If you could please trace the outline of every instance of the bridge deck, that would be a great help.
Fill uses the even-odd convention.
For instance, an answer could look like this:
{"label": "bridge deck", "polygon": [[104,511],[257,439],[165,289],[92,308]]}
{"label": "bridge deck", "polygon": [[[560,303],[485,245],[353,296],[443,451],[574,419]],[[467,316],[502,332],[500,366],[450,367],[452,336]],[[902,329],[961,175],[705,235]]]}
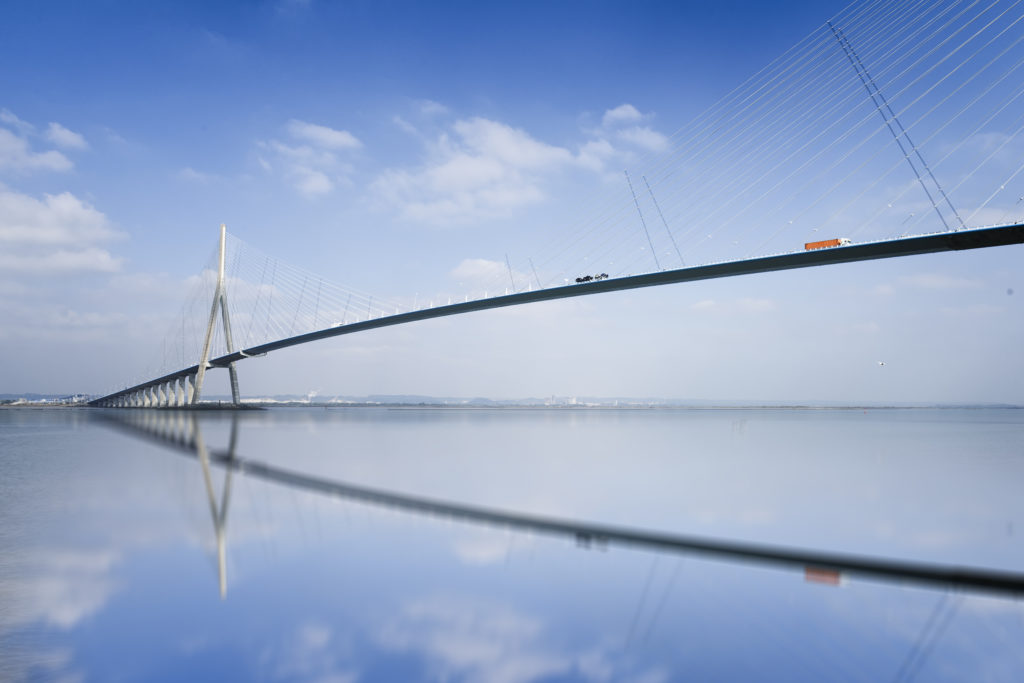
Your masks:
{"label": "bridge deck", "polygon": [[[391,315],[310,332],[266,343],[224,355],[209,361],[209,367],[223,367],[246,358],[318,340],[374,329],[429,319],[523,304],[662,285],[835,264],[1018,244],[1024,243],[1024,223],[940,233],[717,263],[522,292]],[[97,405],[104,401],[196,374],[199,365],[194,365],[94,400],[90,403]]]}

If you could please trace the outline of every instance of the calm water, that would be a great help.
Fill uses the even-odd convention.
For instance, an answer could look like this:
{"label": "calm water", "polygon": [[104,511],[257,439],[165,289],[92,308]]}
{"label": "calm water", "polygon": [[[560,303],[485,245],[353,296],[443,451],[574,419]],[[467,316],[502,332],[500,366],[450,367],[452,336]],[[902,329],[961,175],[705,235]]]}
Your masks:
{"label": "calm water", "polygon": [[[674,681],[681,680],[1024,681],[1024,600],[1021,596],[810,564],[801,554],[837,554],[934,567],[957,566],[1024,573],[1024,410],[690,410],[664,411],[285,409],[230,415],[137,411],[0,409],[0,680],[139,681]],[[649,545],[650,535],[791,552],[787,561],[761,561]]]}

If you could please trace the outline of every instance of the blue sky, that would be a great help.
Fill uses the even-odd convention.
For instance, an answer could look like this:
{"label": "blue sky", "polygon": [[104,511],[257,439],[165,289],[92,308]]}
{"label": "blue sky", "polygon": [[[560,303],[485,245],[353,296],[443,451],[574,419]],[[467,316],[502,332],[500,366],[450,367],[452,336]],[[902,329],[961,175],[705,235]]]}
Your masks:
{"label": "blue sky", "polygon": [[[142,377],[162,347],[193,279],[207,262],[220,222],[248,245],[331,280],[398,302],[460,295],[509,259],[518,275],[538,263],[545,279],[613,262],[593,241],[571,248],[613,196],[628,198],[623,169],[637,186],[684,140],[689,123],[844,8],[843,3],[489,3],[311,2],[186,3],[39,2],[4,7],[0,42],[0,392],[103,392]],[[1024,340],[1020,248],[1014,247],[638,291],[435,321],[305,346],[240,365],[243,393],[407,394],[507,397],[561,395],[650,396],[731,400],[947,401],[1024,401],[1018,349]],[[944,128],[925,119],[914,131],[962,210],[981,225],[1012,215],[1024,190],[1011,165],[973,176],[969,151],[1002,134],[1000,153],[1020,149],[1012,116],[982,126],[984,112]],[[878,218],[858,236],[868,238],[936,230],[918,191],[878,119],[879,133],[851,152],[863,174],[899,165],[882,185],[857,184],[843,201],[853,208],[822,231],[856,227],[855,208]],[[633,224],[614,258],[628,273],[653,269]],[[666,173],[655,187],[670,221],[684,219],[683,202]],[[715,240],[700,238],[682,245],[689,263],[744,255],[707,249]],[[851,33],[894,98],[901,83],[871,57],[871,36]],[[761,252],[795,249],[813,236],[809,229],[768,242]],[[939,89],[910,102],[907,121],[926,104],[944,112]],[[775,156],[739,151],[736,163],[771,169]],[[744,221],[746,234],[769,235],[774,228]],[[1008,178],[1006,191],[986,205],[983,199]],[[998,85],[1020,91],[1018,71]],[[807,216],[780,201],[765,208]],[[842,87],[862,94],[851,70]],[[999,46],[1021,36],[1012,23]],[[725,200],[706,215],[728,215]],[[651,205],[645,205],[652,230],[659,226]],[[963,92],[980,94],[982,85],[971,81]],[[656,245],[667,265],[677,256]],[[736,166],[721,174],[724,189]]]}

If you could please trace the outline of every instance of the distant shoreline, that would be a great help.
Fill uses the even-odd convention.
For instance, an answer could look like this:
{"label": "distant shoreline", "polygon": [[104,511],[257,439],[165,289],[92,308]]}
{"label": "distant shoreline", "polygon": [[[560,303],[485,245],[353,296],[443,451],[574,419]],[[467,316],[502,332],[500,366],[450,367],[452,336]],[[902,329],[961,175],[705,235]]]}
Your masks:
{"label": "distant shoreline", "polygon": [[[780,404],[710,404],[704,405],[678,403],[582,404],[527,404],[494,402],[485,404],[420,402],[416,403],[388,402],[358,402],[254,401],[244,401],[240,407],[225,401],[203,402],[196,406],[176,407],[150,407],[149,410],[205,411],[264,410],[273,408],[342,410],[355,409],[382,409],[408,411],[601,411],[639,412],[644,411],[829,411],[882,410],[991,410],[1000,409],[1013,410],[1024,409],[1022,405],[1004,404],[924,404],[890,405],[880,404],[818,405],[806,403]],[[92,408],[82,402],[2,401],[0,409],[49,409]]]}

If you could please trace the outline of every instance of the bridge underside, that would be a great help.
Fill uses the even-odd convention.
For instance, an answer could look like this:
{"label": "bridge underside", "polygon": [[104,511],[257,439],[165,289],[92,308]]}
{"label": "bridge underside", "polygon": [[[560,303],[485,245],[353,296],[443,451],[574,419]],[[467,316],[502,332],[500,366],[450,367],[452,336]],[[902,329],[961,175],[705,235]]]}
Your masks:
{"label": "bridge underside", "polygon": [[[208,361],[203,369],[228,367],[245,358],[322,339],[400,324],[509,306],[647,287],[776,271],[880,259],[1019,244],[1024,243],[1024,223],[941,233],[755,258],[669,270],[499,296],[387,316],[319,330],[236,351]],[[194,403],[200,365],[198,364],[90,401],[89,405],[105,407],[185,407]]]}

